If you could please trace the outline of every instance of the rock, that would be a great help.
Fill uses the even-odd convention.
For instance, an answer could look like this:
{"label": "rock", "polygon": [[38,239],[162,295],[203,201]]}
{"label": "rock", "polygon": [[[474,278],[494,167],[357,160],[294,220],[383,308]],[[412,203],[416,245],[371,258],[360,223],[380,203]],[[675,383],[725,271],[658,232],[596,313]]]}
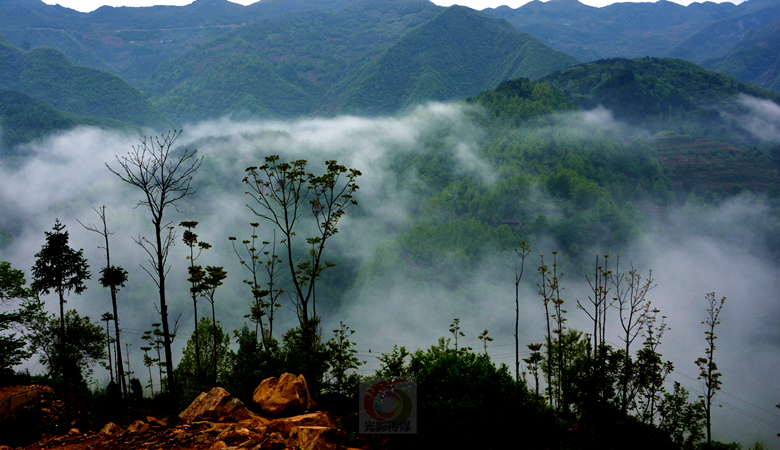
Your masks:
{"label": "rock", "polygon": [[190,405],[186,410],[179,414],[179,418],[186,422],[191,422],[195,420],[201,420],[227,422],[238,422],[244,420],[248,420],[260,422],[268,422],[266,420],[248,410],[241,400],[232,397],[225,389],[216,386],[207,393],[201,393]]}
{"label": "rock", "polygon": [[210,450],[223,450],[227,448],[227,446],[225,442],[221,441],[217,441],[213,443],[209,449]]}
{"label": "rock", "polygon": [[236,423],[236,428],[245,428],[255,432],[259,432],[268,424],[268,420],[260,418],[262,419],[248,419],[242,420]]}
{"label": "rock", "polygon": [[80,433],[79,429],[77,428],[73,428],[69,430],[67,434],[68,436],[72,436],[79,435]]}
{"label": "rock", "polygon": [[112,422],[109,422],[102,428],[98,434],[101,435],[111,435],[122,431],[121,427],[120,427]]}
{"label": "rock", "polygon": [[258,450],[283,450],[287,448],[287,444],[286,440],[280,433],[276,432],[271,433],[267,434],[265,439],[261,443]]}
{"label": "rock", "polygon": [[148,431],[151,427],[149,424],[141,420],[137,420],[127,427],[128,432],[142,434]]}
{"label": "rock", "polygon": [[152,428],[153,429],[157,430],[166,428],[167,426],[165,419],[160,420],[152,416],[147,416],[146,420],[147,424],[148,422]]}
{"label": "rock", "polygon": [[322,427],[335,428],[335,424],[329,414],[324,412],[318,411],[318,412],[286,418],[277,419],[269,423],[265,429],[269,432],[277,432],[286,436],[291,434],[294,427]]}
{"label": "rock", "polygon": [[215,435],[219,435],[226,432],[234,430],[234,424],[226,423],[215,423],[208,429],[204,432]]}
{"label": "rock", "polygon": [[296,376],[290,373],[285,373],[279,378],[274,377],[266,379],[257,387],[253,394],[252,400],[256,404],[265,412],[274,417],[287,417],[308,412],[314,409],[315,405],[309,394],[307,383],[303,375]]}
{"label": "rock", "polygon": [[336,450],[341,448],[340,443],[344,437],[344,433],[335,428],[327,427],[294,427],[288,440],[288,446],[298,449],[305,450]]}

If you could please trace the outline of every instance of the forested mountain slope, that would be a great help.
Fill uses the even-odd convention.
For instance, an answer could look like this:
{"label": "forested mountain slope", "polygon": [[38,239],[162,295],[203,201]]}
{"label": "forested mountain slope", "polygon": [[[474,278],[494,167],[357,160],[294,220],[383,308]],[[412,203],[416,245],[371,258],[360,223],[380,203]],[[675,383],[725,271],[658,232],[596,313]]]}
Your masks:
{"label": "forested mountain slope", "polygon": [[514,9],[503,6],[485,11],[507,20],[520,30],[531,34],[553,48],[566,52],[584,61],[615,57],[664,56],[680,42],[718,20],[728,17],[736,8],[734,4],[728,2],[715,5],[695,3],[687,7],[668,1],[632,3],[626,2],[613,4],[599,8],[588,6],[576,0],[552,0],[545,2],[536,0]]}
{"label": "forested mountain slope", "polygon": [[776,90],[780,90],[780,8],[779,5],[777,15],[773,17],[774,21],[767,25],[750,33],[722,58],[703,62],[705,67],[732,75],[741,80]]}
{"label": "forested mountain slope", "polygon": [[528,34],[519,33],[506,22],[464,7],[455,6],[443,11],[431,20],[408,32],[400,41],[389,48],[364,68],[345,78],[329,97],[329,102],[336,105],[343,103],[343,110],[351,112],[386,113],[419,103],[421,99],[447,101],[475,95],[482,90],[490,88],[507,79],[523,77],[534,79],[561,68],[576,64],[577,60],[563,53],[553,51]]}
{"label": "forested mountain slope", "polygon": [[26,143],[39,138],[45,138],[56,132],[69,130],[81,125],[115,129],[140,131],[139,127],[134,127],[130,124],[100,117],[85,117],[60,111],[41,101],[28,96],[18,91],[0,90],[0,157],[4,163],[11,163],[16,157],[23,156],[24,152],[20,150],[19,144]]}
{"label": "forested mountain slope", "polygon": [[162,62],[188,51],[220,35],[244,24],[293,12],[335,8],[348,4],[352,0],[265,0],[246,7],[226,0],[197,0],[186,6],[121,7],[104,6],[87,14],[57,6],[48,5],[39,0],[0,0],[0,32],[20,48],[30,48],[42,46],[56,48],[68,56],[75,63],[110,71],[123,77],[137,87],[142,86]]}
{"label": "forested mountain slope", "polygon": [[684,133],[713,136],[738,142],[748,137],[731,116],[741,111],[737,95],[741,93],[771,100],[776,102],[780,97],[776,92],[745,84],[730,76],[704,69],[692,63],[677,59],[651,58],[638,58],[634,59],[614,58],[578,65],[547,76],[542,79],[567,93],[574,102],[586,109],[601,106],[611,111],[617,118],[655,133],[664,131],[679,134]]}
{"label": "forested mountain slope", "polygon": [[685,59],[733,76],[744,82],[772,88],[776,78],[774,58],[777,40],[774,31],[780,18],[780,5],[770,0],[748,0],[737,5],[730,3],[694,2],[687,6],[668,1],[630,3],[616,3],[600,8],[591,7],[574,0],[553,0],[542,2],[536,0],[514,9],[504,6],[485,11],[507,20],[520,30],[530,33],[552,48],[563,51],[585,61],[617,57],[669,57]]}
{"label": "forested mountain slope", "polygon": [[142,126],[166,126],[167,122],[154,105],[139,92],[118,76],[92,68],[74,65],[58,50],[47,48],[37,48],[25,53],[14,47],[0,35],[0,60],[4,62],[0,67],[0,90],[17,90],[29,96],[45,102],[60,110],[78,115],[103,117]]}
{"label": "forested mountain slope", "polygon": [[165,93],[157,101],[160,109],[175,121],[193,121],[225,115],[245,114],[288,117],[295,115],[347,111],[351,113],[392,113],[402,107],[430,100],[450,100],[472,95],[503,80],[518,76],[537,77],[578,62],[567,55],[553,51],[529,36],[520,34],[507,23],[463,7],[453,7],[443,11],[426,0],[397,0],[386,2],[363,0],[338,10],[293,14],[252,24],[225,35],[196,50],[164,64],[155,75],[156,84]]}

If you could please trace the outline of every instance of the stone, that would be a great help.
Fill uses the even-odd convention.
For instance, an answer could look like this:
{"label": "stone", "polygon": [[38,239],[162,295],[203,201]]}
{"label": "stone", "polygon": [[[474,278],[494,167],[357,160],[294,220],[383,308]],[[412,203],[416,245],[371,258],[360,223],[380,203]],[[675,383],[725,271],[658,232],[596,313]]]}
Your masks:
{"label": "stone", "polygon": [[217,441],[213,443],[209,449],[210,450],[223,450],[227,448],[227,444],[225,442],[221,441]]}
{"label": "stone", "polygon": [[248,410],[241,400],[235,398],[224,389],[219,387],[214,387],[207,393],[201,393],[189,406],[189,407],[178,416],[182,421],[191,423],[196,420],[200,420],[226,422],[238,422],[243,420],[247,420],[263,422],[265,420],[256,414]]}
{"label": "stone", "polygon": [[111,435],[122,431],[121,427],[120,427],[112,422],[109,422],[102,428],[98,434],[101,435]]}
{"label": "stone", "polygon": [[288,441],[288,446],[302,450],[336,450],[340,448],[340,443],[344,436],[343,432],[331,427],[308,426],[302,427],[294,427],[291,432]]}
{"label": "stone", "polygon": [[312,411],[316,406],[309,393],[307,383],[303,375],[296,376],[290,373],[285,373],[279,378],[273,377],[263,380],[259,386],[255,389],[252,399],[264,412],[274,417],[288,417]]}
{"label": "stone", "polygon": [[286,440],[279,432],[273,432],[266,435],[264,440],[259,444],[259,450],[283,450],[287,448]]}
{"label": "stone", "polygon": [[147,432],[150,426],[145,422],[141,420],[137,420],[132,423],[133,424],[128,425],[127,430],[132,433],[142,433]]}
{"label": "stone", "polygon": [[72,436],[79,435],[80,433],[79,429],[77,428],[73,428],[69,430],[67,434],[68,436]]}
{"label": "stone", "polygon": [[290,435],[294,427],[320,427],[335,428],[334,422],[328,413],[318,411],[318,412],[273,420],[267,425],[266,430],[269,432],[277,432],[283,435]]}

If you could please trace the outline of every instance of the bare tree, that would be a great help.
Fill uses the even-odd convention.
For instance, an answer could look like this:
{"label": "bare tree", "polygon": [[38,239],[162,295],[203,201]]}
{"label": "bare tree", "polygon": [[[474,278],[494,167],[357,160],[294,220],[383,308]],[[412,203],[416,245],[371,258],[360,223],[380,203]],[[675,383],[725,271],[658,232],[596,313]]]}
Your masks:
{"label": "bare tree", "polygon": [[600,264],[598,255],[597,254],[595,268],[593,278],[586,276],[586,279],[594,295],[588,299],[593,308],[592,312],[577,299],[577,307],[585,312],[593,323],[593,335],[592,349],[594,357],[598,356],[600,348],[604,343],[602,339],[603,335],[601,331],[603,324],[602,319],[606,314],[606,310],[610,305],[607,300],[609,292],[608,281],[611,276],[611,272],[608,268],[608,263],[609,255],[604,255],[603,263]]}
{"label": "bare tree", "polygon": [[165,286],[165,279],[170,269],[167,261],[170,249],[175,243],[175,233],[170,222],[164,220],[165,208],[171,206],[178,211],[177,202],[186,196],[195,194],[191,187],[192,176],[202,164],[202,158],[196,158],[197,150],[184,150],[175,156],[174,145],[181,132],[174,130],[158,137],[145,138],[125,156],[116,158],[121,169],[115,170],[106,164],[107,168],[125,182],[140,189],[145,197],[136,205],[149,208],[154,229],[153,242],[142,236],[133,239],[148,255],[149,268],[140,265],[155,282],[159,290],[160,310],[168,386],[170,392],[175,399],[178,393],[176,388],[171,347],[172,335],[169,325]]}
{"label": "bare tree", "polygon": [[604,337],[605,318],[607,310],[612,304],[607,300],[610,291],[609,284],[612,273],[609,269],[609,255],[603,255],[603,262],[596,255],[595,269],[592,277],[585,276],[593,295],[588,297],[589,305],[577,300],[577,307],[585,312],[593,324],[592,342],[588,350],[592,355],[589,374],[592,385],[587,394],[589,404],[595,405],[606,400],[605,390],[602,382],[609,350]]}
{"label": "bare tree", "polygon": [[650,303],[646,297],[649,290],[656,286],[653,282],[651,270],[643,283],[640,273],[632,266],[628,274],[620,273],[618,261],[613,279],[613,285],[615,289],[615,299],[619,313],[620,322],[623,332],[621,339],[624,343],[625,349],[623,371],[621,383],[621,409],[623,413],[627,412],[629,404],[634,398],[637,391],[629,386],[631,380],[633,376],[633,366],[630,355],[630,348],[633,342],[645,326],[650,309]]}
{"label": "bare tree", "polygon": [[[102,230],[93,224],[85,225],[79,221],[80,225],[86,229],[97,233],[104,237],[105,243],[105,247],[98,246],[98,248],[104,248],[106,252],[106,266],[100,271],[101,277],[99,280],[102,286],[110,289],[111,298],[113,310],[112,319],[114,323],[115,333],[116,355],[117,377],[122,393],[125,398],[128,396],[127,385],[125,381],[123,364],[121,356],[121,346],[117,299],[117,294],[128,278],[127,271],[120,267],[111,265],[110,256],[109,237],[114,232],[108,232],[106,218],[106,208],[104,204],[101,208],[93,208],[100,218],[102,223]],[[109,349],[109,360],[110,358],[110,347]]]}

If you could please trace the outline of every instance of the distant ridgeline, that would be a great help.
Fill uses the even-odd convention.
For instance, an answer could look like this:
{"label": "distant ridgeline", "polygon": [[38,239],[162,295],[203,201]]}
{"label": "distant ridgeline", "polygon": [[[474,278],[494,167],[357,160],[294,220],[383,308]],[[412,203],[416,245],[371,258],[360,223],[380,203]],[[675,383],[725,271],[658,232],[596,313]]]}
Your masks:
{"label": "distant ridgeline", "polygon": [[[222,0],[200,0],[184,7],[124,8],[104,7],[87,14],[45,4],[37,0],[0,0],[0,30],[16,47],[33,50],[26,54],[3,39],[4,52],[16,65],[4,68],[0,78],[11,78],[1,87],[18,90],[64,111],[112,118],[143,126],[158,126],[161,121],[154,106],[178,128],[186,123],[221,117],[298,117],[302,115],[347,113],[362,114],[389,114],[427,100],[458,100],[494,86],[504,80],[518,77],[537,78],[579,62],[576,58],[551,49],[503,20],[463,7],[442,8],[425,0],[355,1],[264,1],[245,7]],[[54,91],[67,95],[87,83],[98,88],[94,95],[121,95],[127,98],[106,103],[127,105],[124,115],[99,109],[99,101],[57,98]],[[63,65],[66,57],[70,62],[117,74],[144,94],[137,97],[111,81],[104,72],[87,71],[86,67]],[[37,82],[43,70],[68,75],[53,92]],[[17,79],[27,65],[33,70],[24,81]],[[44,46],[58,49],[62,53],[36,48]],[[80,103],[90,110],[70,108]],[[141,104],[145,97],[151,104]]]}
{"label": "distant ridgeline", "polygon": [[777,70],[780,54],[780,4],[774,0],[748,0],[736,5],[730,2],[695,2],[685,6],[669,1],[647,2],[620,2],[598,8],[585,5],[575,0],[533,1],[515,9],[504,6],[483,11],[507,20],[518,29],[529,33],[551,47],[588,62],[606,58],[623,57],[631,58],[647,56],[681,58],[733,76],[741,81],[773,89],[780,87],[780,74]]}

